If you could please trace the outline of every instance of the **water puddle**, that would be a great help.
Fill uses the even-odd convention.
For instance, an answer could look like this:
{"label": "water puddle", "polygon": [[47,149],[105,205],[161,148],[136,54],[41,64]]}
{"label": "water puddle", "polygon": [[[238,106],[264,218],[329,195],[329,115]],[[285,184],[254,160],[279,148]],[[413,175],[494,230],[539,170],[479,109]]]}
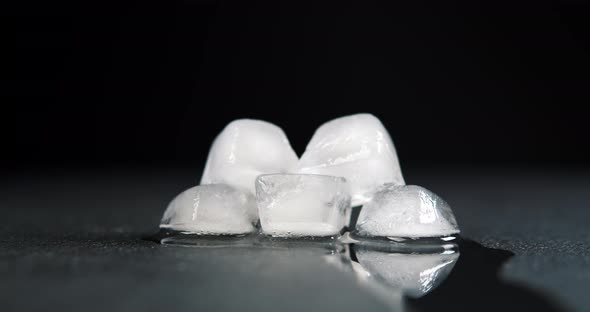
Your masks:
{"label": "water puddle", "polygon": [[201,248],[247,248],[250,252],[257,248],[284,250],[289,251],[284,257],[274,254],[288,266],[293,253],[315,250],[312,257],[321,257],[332,266],[345,273],[354,276],[360,285],[393,310],[399,311],[500,311],[507,308],[537,311],[560,311],[558,307],[540,294],[526,288],[506,282],[498,278],[499,268],[514,255],[509,251],[487,248],[475,242],[457,237],[421,240],[362,240],[346,234],[342,237],[324,238],[290,239],[274,238],[256,234],[236,237],[202,236],[170,232],[162,232],[149,239],[165,245],[189,246]]}
{"label": "water puddle", "polygon": [[487,248],[473,241],[462,239],[459,243],[460,249],[460,256],[457,260],[452,270],[443,283],[435,290],[420,298],[406,298],[407,306],[413,311],[503,311],[507,310],[522,311],[562,311],[563,309],[542,294],[520,285],[510,283],[499,278],[499,271],[504,263],[514,256],[513,252],[497,249]]}

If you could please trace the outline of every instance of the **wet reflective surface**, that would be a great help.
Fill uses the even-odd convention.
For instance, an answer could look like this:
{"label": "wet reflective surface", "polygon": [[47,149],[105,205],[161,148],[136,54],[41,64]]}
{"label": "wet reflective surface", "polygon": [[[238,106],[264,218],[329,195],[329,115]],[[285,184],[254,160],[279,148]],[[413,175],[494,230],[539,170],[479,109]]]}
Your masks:
{"label": "wet reflective surface", "polygon": [[406,311],[405,298],[421,298],[441,285],[451,272],[460,255],[458,242],[462,240],[457,237],[446,237],[442,239],[430,239],[395,241],[384,239],[362,240],[349,237],[348,232],[341,237],[292,239],[278,238],[260,234],[237,236],[207,236],[168,231],[161,231],[156,235],[145,238],[156,243],[180,247],[192,247],[200,252],[217,249],[224,250],[241,249],[256,257],[258,252],[264,257],[268,251],[272,252],[272,258],[279,263],[287,263],[310,257],[321,260],[339,270],[343,276],[353,277],[351,284],[360,286],[374,296],[376,301],[388,306],[389,310]]}
{"label": "wet reflective surface", "polygon": [[361,240],[357,237],[346,234],[340,237],[328,238],[287,239],[255,234],[231,237],[190,235],[177,232],[163,231],[154,236],[148,236],[144,239],[157,243],[178,247],[189,247],[199,252],[230,253],[243,251],[253,258],[267,257],[264,261],[275,261],[280,265],[297,266],[299,261],[320,261],[338,270],[341,277],[352,278],[348,283],[360,287],[371,295],[377,304],[382,304],[390,311],[475,311],[499,311],[506,308],[529,308],[538,311],[560,311],[564,308],[534,292],[502,281],[498,277],[497,272],[503,263],[513,256],[511,252],[483,247],[478,243],[455,236],[433,239],[403,240],[371,239]]}
{"label": "wet reflective surface", "polygon": [[418,254],[408,253],[398,253],[387,250],[387,248],[375,248],[359,245],[353,245],[350,251],[355,253],[351,258],[355,258],[358,266],[353,266],[360,275],[373,283],[380,283],[395,290],[399,291],[404,295],[411,298],[420,298],[433,290],[441,284],[451,272],[459,256],[459,250],[448,250],[441,253]]}
{"label": "wet reflective surface", "polygon": [[61,172],[57,175],[5,180],[0,189],[0,205],[5,221],[0,228],[0,308],[4,311],[190,311],[302,311],[343,312],[407,310],[418,311],[588,311],[590,298],[587,294],[590,283],[590,240],[588,236],[588,210],[584,200],[590,187],[590,179],[580,173],[558,174],[546,171],[524,175],[494,173],[485,175],[480,169],[467,172],[427,172],[423,176],[409,175],[431,189],[435,189],[451,203],[464,237],[471,240],[460,241],[459,255],[447,277],[422,297],[412,298],[403,295],[385,282],[363,282],[355,267],[362,265],[354,246],[342,252],[319,247],[306,248],[289,246],[276,247],[196,248],[157,244],[142,238],[151,235],[161,218],[162,208],[179,189],[194,185],[195,172],[148,174],[103,173],[67,175]]}
{"label": "wet reflective surface", "polygon": [[407,304],[412,307],[412,311],[434,311],[438,309],[445,311],[503,311],[507,310],[522,311],[564,311],[565,307],[551,300],[544,294],[516,283],[510,283],[500,278],[499,271],[514,255],[512,252],[484,247],[478,243],[468,240],[461,240],[460,245],[461,253],[452,271],[442,285],[435,290],[421,298],[408,298]]}

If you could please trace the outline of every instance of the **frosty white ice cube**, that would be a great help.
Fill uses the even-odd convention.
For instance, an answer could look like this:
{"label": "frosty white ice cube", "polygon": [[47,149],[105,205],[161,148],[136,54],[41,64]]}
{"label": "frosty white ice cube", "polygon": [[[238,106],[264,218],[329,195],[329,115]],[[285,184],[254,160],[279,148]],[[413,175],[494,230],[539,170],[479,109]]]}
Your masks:
{"label": "frosty white ice cube", "polygon": [[263,233],[277,237],[302,236],[331,236],[339,234],[347,222],[346,217],[350,208],[350,201],[349,186],[344,178],[331,176],[307,174],[268,174],[259,176],[256,181],[256,197],[261,226]]}
{"label": "frosty white ice cube", "polygon": [[449,236],[460,232],[456,220],[450,207],[444,200],[432,192],[422,187],[413,185],[403,185],[385,184],[376,192],[371,200],[362,207],[356,226],[357,234],[361,236],[388,237],[402,238],[439,237]]}
{"label": "frosty white ice cube", "polygon": [[253,195],[224,184],[197,185],[176,196],[168,206],[160,223],[160,228],[204,235],[239,235],[256,231],[255,225],[257,221],[256,203]]}
{"label": "frosty white ice cube", "polygon": [[366,203],[371,197],[374,191],[381,185],[385,183],[405,184],[394,145],[387,131],[381,122],[375,116],[368,114],[357,114],[338,118],[323,124],[317,129],[298,163],[297,168],[297,173],[321,174],[325,175],[340,176],[346,178],[351,187],[352,205],[356,206]]}
{"label": "frosty white ice cube", "polygon": [[221,183],[229,185],[248,191],[254,196],[255,190],[254,182],[258,175],[266,173],[276,173],[293,171],[298,159],[282,129],[275,125],[266,121],[247,119],[239,119],[229,123],[215,139],[210,149],[203,175],[200,184],[210,184]]}

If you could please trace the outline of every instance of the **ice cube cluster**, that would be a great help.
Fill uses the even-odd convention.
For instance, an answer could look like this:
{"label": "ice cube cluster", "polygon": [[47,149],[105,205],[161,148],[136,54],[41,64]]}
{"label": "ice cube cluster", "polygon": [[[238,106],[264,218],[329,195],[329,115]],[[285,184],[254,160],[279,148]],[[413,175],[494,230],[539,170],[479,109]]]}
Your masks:
{"label": "ice cube cluster", "polygon": [[458,233],[459,229],[449,205],[434,193],[418,186],[406,186],[392,139],[380,120],[369,114],[358,114],[334,119],[318,127],[300,159],[295,154],[283,130],[279,127],[266,121],[247,119],[234,120],[225,127],[212,144],[200,185],[189,189],[177,196],[168,206],[161,221],[160,228],[188,233],[211,235],[242,235],[259,231],[264,234],[279,237],[326,236],[332,237],[342,233],[348,227],[352,207],[362,206],[355,232],[359,237],[399,238],[441,237]]}

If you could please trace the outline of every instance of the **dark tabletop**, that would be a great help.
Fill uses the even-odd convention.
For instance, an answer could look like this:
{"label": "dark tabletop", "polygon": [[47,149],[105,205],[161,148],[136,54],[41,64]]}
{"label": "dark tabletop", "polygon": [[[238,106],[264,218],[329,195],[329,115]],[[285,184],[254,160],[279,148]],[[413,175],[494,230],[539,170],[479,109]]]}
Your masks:
{"label": "dark tabletop", "polygon": [[200,172],[172,170],[142,170],[75,172],[38,172],[4,177],[1,183],[0,209],[4,218],[0,230],[0,310],[5,311],[59,310],[94,311],[220,311],[254,310],[263,311],[384,311],[395,309],[430,310],[437,306],[459,310],[514,308],[541,306],[545,310],[565,310],[586,311],[590,309],[590,231],[586,223],[590,221],[590,208],[587,202],[590,192],[590,172],[542,170],[464,168],[460,170],[417,170],[405,172],[407,182],[429,188],[447,200],[453,208],[467,244],[449,278],[437,289],[420,300],[405,300],[398,308],[387,303],[361,284],[354,275],[341,269],[321,251],[313,249],[271,248],[196,248],[161,245],[143,238],[155,232],[162,213],[170,199],[179,192],[198,183]]}

